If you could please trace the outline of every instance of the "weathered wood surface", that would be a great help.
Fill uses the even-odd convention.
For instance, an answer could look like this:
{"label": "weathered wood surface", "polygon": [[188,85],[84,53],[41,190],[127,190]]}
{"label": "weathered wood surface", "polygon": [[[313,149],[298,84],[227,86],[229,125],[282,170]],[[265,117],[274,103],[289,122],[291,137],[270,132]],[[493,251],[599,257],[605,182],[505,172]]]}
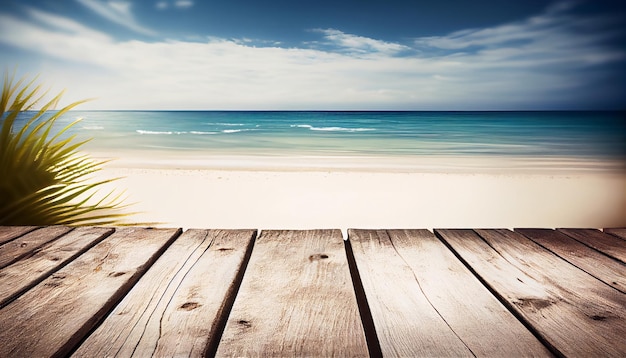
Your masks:
{"label": "weathered wood surface", "polygon": [[626,228],[607,228],[609,229],[604,229],[603,232],[607,233],[622,239],[625,240],[626,240]]}
{"label": "weathered wood surface", "polygon": [[47,243],[52,241],[72,230],[72,228],[61,226],[51,226],[49,227],[41,228],[30,232],[4,244],[0,246],[0,268],[5,267],[32,253]]}
{"label": "weathered wood surface", "polygon": [[172,244],[99,327],[81,346],[73,355],[79,357],[131,356],[144,357],[172,357],[176,356],[199,357],[206,355],[209,346],[216,345],[230,307],[223,303],[233,300],[243,268],[252,247],[255,231],[251,230],[226,231],[221,230],[188,230]]}
{"label": "weathered wood surface", "polygon": [[575,239],[622,262],[622,263],[626,263],[626,246],[621,239],[595,229],[561,229],[557,230]]}
{"label": "weathered wood surface", "polygon": [[217,351],[217,356],[368,356],[368,350],[350,275],[343,239],[339,230],[313,230],[309,231],[263,231],[255,244],[249,264]]}
{"label": "weathered wood surface", "polygon": [[574,357],[591,356],[602,356],[623,357],[626,352],[626,295],[600,281],[550,252],[522,235],[506,230],[437,230],[436,232],[474,271],[491,290],[496,293],[507,306],[516,313],[556,352],[562,355]]}
{"label": "weathered wood surface", "polygon": [[609,285],[617,289],[623,293],[626,293],[626,265],[625,265],[582,243],[561,232],[548,229],[514,229],[518,232],[551,251],[560,257]]}
{"label": "weathered wood surface", "polygon": [[0,245],[12,240],[37,228],[36,226],[0,226]]}
{"label": "weathered wood surface", "polygon": [[470,356],[497,357],[553,356],[478,280],[454,255],[451,251],[428,230],[349,230],[349,238],[381,348],[384,356],[417,357]]}
{"label": "weathered wood surface", "polygon": [[47,245],[27,260],[21,260],[5,268],[0,271],[0,308],[4,306],[12,299],[20,295],[47,277],[59,268],[62,267],[99,242],[115,230],[110,229],[91,227],[83,227],[73,230]]}
{"label": "weathered wood surface", "polygon": [[153,229],[127,228],[118,230],[105,240],[101,242],[6,306],[0,312],[0,357],[31,357],[66,356],[135,283],[150,265],[179,233],[180,229]]}
{"label": "weathered wood surface", "polygon": [[0,269],[0,357],[79,356],[370,356],[545,356],[551,353],[563,356],[626,357],[626,295],[623,290],[626,264],[617,259],[626,242],[620,235],[624,229],[586,230],[436,230],[436,236],[425,230],[350,230],[350,242],[344,242],[339,230],[266,231],[257,239],[254,230],[189,230],[181,235],[181,229],[113,228],[77,228],[57,227],[0,227],[0,262],[5,262]]}

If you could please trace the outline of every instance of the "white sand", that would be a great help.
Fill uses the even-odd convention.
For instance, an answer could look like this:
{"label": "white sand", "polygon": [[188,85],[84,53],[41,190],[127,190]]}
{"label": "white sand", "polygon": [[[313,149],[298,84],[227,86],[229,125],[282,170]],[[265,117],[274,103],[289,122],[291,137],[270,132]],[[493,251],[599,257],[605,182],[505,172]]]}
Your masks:
{"label": "white sand", "polygon": [[274,160],[271,166],[248,158],[233,166],[224,165],[230,161],[184,163],[180,161],[160,162],[136,158],[116,162],[102,170],[99,177],[126,177],[116,182],[113,187],[126,190],[129,202],[136,202],[132,209],[143,213],[132,217],[134,221],[162,223],[158,226],[193,228],[246,228],[269,229],[346,228],[445,228],[584,227],[611,227],[626,226],[626,172],[615,170],[576,169],[570,165],[556,169],[530,169],[523,165],[484,166],[480,163],[452,165],[438,167],[429,162],[427,168],[394,164],[382,160],[376,165],[360,165],[358,161],[331,162],[300,166],[284,160]]}

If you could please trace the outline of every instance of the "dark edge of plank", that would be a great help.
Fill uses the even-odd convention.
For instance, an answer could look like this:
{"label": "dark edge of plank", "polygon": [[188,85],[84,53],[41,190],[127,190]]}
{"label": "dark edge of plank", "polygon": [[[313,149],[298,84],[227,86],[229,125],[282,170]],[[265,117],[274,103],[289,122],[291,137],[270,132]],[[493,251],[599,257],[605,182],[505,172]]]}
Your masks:
{"label": "dark edge of plank", "polygon": [[102,323],[106,318],[123,299],[139,280],[177,238],[182,234],[183,230],[179,227],[161,248],[154,253],[149,259],[124,285],[120,286],[113,296],[109,300],[99,311],[95,313],[91,319],[86,321],[84,325],[77,330],[72,338],[67,341],[52,357],[70,357],[80,346]]}
{"label": "dark edge of plank", "polygon": [[618,282],[611,280],[596,271],[594,267],[585,266],[583,263],[577,262],[576,257],[568,257],[567,253],[559,252],[547,246],[541,242],[542,240],[537,238],[538,231],[544,231],[549,232],[549,235],[562,236],[565,240],[570,240],[579,245],[589,250],[589,255],[597,254],[596,259],[605,259],[606,261],[604,266],[608,267],[607,264],[613,264],[616,266],[624,265],[621,262],[575,239],[564,233],[557,230],[548,229],[524,228],[515,228],[514,232],[518,233],[545,249],[551,252],[558,257],[566,261],[577,268],[583,271],[609,286],[621,292],[626,294],[624,287],[619,285]]}
{"label": "dark edge of plank", "polygon": [[358,307],[361,318],[369,354],[370,356],[375,358],[382,357],[382,351],[375,327],[372,314],[370,308],[356,263],[354,253],[351,245],[350,238],[352,229],[348,229],[348,239],[344,241],[348,265],[356,297]]}
{"label": "dark edge of plank", "polygon": [[[18,231],[18,234],[8,234],[0,235],[0,245],[2,245],[18,238],[35,230],[40,228],[40,226],[5,226],[1,229],[6,229],[10,228]],[[5,236],[6,237],[1,237],[1,236]]]}
{"label": "dark edge of plank", "polygon": [[[626,264],[626,260],[623,259],[623,252],[616,252],[612,242],[607,243],[604,239],[609,239],[609,241],[624,242],[618,237],[604,232],[594,228],[557,228],[556,230],[589,247],[601,253],[614,260],[623,264]],[[600,240],[595,244],[592,240],[586,240],[581,233],[586,231],[591,235],[601,235],[596,239]]]}
{"label": "dark edge of plank", "polygon": [[[601,231],[603,232],[610,235],[618,238],[624,240],[626,240],[626,228],[605,228]],[[621,234],[622,231],[625,234]]]}
{"label": "dark edge of plank", "polygon": [[[474,269],[447,241],[439,231],[444,229],[434,229],[434,234],[467,268],[487,289],[495,297],[504,305],[508,311],[512,314],[552,353],[556,356],[565,358],[565,355],[561,352],[552,344],[527,320],[517,311],[511,302],[501,295],[498,292],[494,287],[477,272]],[[475,231],[471,229],[459,229],[470,231],[477,236],[487,245],[492,248],[497,255],[501,256],[501,254],[490,245],[484,238]]]}
{"label": "dark edge of plank", "polygon": [[34,234],[40,231],[51,230],[60,230],[67,229],[61,233],[56,233],[52,236],[43,238],[30,247],[25,243],[20,244],[25,246],[19,246],[22,247],[29,247],[24,250],[17,250],[18,254],[10,259],[6,259],[4,263],[0,263],[0,269],[7,267],[18,261],[31,256],[37,252],[43,247],[48,244],[56,240],[74,230],[74,228],[72,227],[60,225],[58,226],[49,226],[38,228],[22,235],[12,240],[5,244],[10,245],[21,239],[24,239],[27,235]]}
{"label": "dark edge of plank", "polygon": [[[72,255],[70,256],[53,268],[45,272],[42,272],[39,277],[38,277],[22,288],[12,294],[0,302],[0,309],[9,304],[23,294],[37,285],[50,276],[63,268],[78,257],[96,245],[115,232],[115,228],[108,228],[108,231],[104,232],[98,237]],[[55,243],[58,239],[46,244],[39,252],[40,252]],[[73,230],[61,236],[70,234]]]}
{"label": "dark edge of plank", "polygon": [[211,328],[211,332],[215,332],[211,336],[204,353],[204,357],[214,357],[216,353],[227,323],[246,271],[255,244],[260,234],[258,230],[253,230],[252,237],[247,247],[242,260],[242,265],[237,273],[233,282],[229,288],[225,299],[219,311],[218,315]]}

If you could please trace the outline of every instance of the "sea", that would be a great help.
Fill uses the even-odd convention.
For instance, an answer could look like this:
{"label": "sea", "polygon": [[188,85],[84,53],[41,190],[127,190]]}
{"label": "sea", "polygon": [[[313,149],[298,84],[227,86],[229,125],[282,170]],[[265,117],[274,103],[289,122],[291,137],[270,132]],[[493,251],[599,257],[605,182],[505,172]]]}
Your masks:
{"label": "sea", "polygon": [[[202,156],[206,158],[226,156],[312,158],[402,158],[410,160],[448,157],[518,159],[526,159],[597,163],[626,166],[626,112],[614,111],[541,111],[484,112],[406,111],[69,111],[56,122],[57,130],[80,119],[68,132],[82,139],[92,139],[84,146],[90,151],[116,153],[120,157],[132,153],[152,153],[157,156],[167,152],[180,158]],[[22,113],[21,122],[28,118],[29,113]]]}

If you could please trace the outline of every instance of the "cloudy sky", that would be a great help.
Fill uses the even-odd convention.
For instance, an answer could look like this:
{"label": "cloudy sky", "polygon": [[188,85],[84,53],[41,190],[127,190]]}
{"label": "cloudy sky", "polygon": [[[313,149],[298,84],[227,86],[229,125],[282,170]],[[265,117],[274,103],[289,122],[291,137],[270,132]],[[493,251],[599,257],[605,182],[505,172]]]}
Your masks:
{"label": "cloudy sky", "polygon": [[67,88],[63,103],[95,97],[80,109],[298,109],[467,110],[626,109],[626,19],[623,0],[563,1],[531,0],[518,1],[490,0],[332,0],[303,1],[285,0],[134,0],[40,0],[22,1],[0,0],[0,64],[3,70],[16,71],[18,76],[35,75],[54,92]]}

